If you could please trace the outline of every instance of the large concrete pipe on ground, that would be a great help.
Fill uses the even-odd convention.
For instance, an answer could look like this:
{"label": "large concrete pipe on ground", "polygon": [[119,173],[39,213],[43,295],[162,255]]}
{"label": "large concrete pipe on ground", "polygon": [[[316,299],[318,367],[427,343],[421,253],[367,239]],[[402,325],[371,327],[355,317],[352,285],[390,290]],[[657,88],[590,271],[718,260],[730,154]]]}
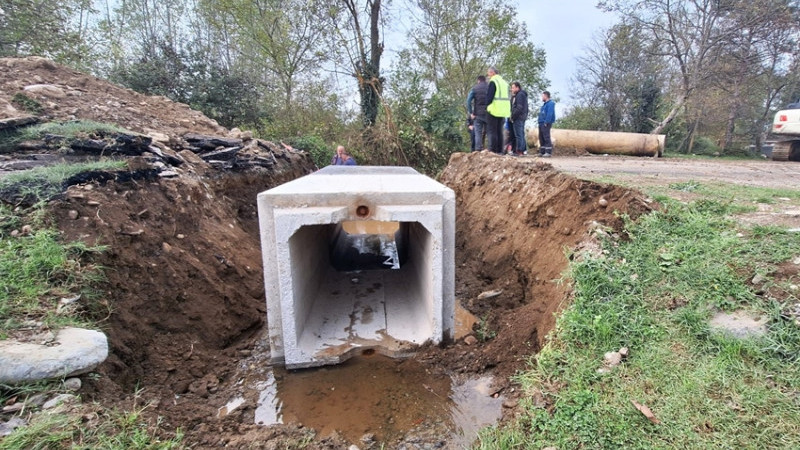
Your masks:
{"label": "large concrete pipe on ground", "polygon": [[[663,155],[665,140],[665,135],[659,135],[636,133],[612,132],[581,130],[551,129],[551,137],[555,149],[570,149],[581,150],[596,154],[610,154],[636,156],[649,156],[654,157]],[[527,135],[527,142],[529,147],[533,148],[538,147],[538,128],[529,128]]]}
{"label": "large concrete pipe on ground", "polygon": [[406,356],[424,342],[438,343],[454,337],[455,299],[454,295],[455,195],[451,189],[407,167],[329,166],[322,170],[258,194],[258,203],[271,355],[273,362],[284,362],[289,369],[338,363],[360,352],[375,351],[390,356]]}

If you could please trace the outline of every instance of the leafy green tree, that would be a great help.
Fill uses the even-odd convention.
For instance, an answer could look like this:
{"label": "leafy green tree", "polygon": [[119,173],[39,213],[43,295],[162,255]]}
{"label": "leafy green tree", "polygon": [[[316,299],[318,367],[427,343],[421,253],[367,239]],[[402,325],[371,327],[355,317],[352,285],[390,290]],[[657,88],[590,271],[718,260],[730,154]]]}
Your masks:
{"label": "leafy green tree", "polygon": [[237,37],[237,49],[240,54],[239,58],[260,62],[257,66],[274,77],[280,86],[283,99],[282,107],[288,111],[292,106],[294,90],[302,78],[310,78],[316,76],[326,58],[321,44],[330,31],[329,9],[324,2],[312,0],[201,0],[203,11],[212,13],[205,15],[218,31],[229,30]]}
{"label": "leafy green tree", "polygon": [[465,99],[477,75],[485,74],[488,66],[494,65],[508,81],[517,80],[528,90],[542,90],[548,85],[543,76],[545,61],[545,52],[531,43],[526,25],[518,20],[516,8],[499,0],[414,0],[411,5],[418,14],[420,23],[409,34],[411,41],[409,57],[412,64],[416,65],[433,86],[433,91],[443,91],[456,98]]}
{"label": "leafy green tree", "polygon": [[59,62],[80,67],[88,57],[89,52],[87,19],[92,10],[92,0],[69,0],[56,2],[41,0],[1,0],[0,5],[0,57],[18,57],[30,55],[44,56]]}

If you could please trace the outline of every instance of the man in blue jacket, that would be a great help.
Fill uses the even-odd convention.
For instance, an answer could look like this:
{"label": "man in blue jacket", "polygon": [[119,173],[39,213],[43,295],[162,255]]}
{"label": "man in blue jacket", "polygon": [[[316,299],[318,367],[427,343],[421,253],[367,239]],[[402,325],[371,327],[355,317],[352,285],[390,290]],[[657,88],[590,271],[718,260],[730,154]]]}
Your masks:
{"label": "man in blue jacket", "polygon": [[550,135],[551,127],[555,120],[555,103],[550,99],[550,95],[549,91],[544,91],[542,94],[543,105],[540,109],[538,117],[539,139],[540,147],[539,156],[544,157],[551,157],[552,153],[553,147]]}

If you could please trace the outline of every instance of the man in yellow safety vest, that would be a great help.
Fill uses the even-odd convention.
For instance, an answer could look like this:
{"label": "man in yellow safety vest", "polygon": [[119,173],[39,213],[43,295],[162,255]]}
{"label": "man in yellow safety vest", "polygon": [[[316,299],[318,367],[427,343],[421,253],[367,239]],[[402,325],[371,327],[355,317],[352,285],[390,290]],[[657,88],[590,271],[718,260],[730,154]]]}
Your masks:
{"label": "man in yellow safety vest", "polygon": [[487,108],[487,137],[489,150],[498,154],[503,154],[503,126],[505,119],[511,116],[511,106],[509,85],[499,74],[496,68],[492,66],[487,71],[489,82],[487,97],[489,101]]}

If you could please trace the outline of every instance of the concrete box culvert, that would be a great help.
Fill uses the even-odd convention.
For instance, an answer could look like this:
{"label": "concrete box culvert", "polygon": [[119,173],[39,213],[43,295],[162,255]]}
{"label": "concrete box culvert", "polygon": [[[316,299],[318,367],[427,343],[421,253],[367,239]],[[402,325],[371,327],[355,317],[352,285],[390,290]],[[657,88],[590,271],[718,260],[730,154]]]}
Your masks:
{"label": "concrete box culvert", "polygon": [[452,190],[408,167],[331,166],[258,194],[258,205],[271,354],[273,363],[283,362],[290,369],[339,363],[358,353],[375,351],[393,357],[406,356],[424,342],[438,343],[454,338],[454,309],[455,196]]}

